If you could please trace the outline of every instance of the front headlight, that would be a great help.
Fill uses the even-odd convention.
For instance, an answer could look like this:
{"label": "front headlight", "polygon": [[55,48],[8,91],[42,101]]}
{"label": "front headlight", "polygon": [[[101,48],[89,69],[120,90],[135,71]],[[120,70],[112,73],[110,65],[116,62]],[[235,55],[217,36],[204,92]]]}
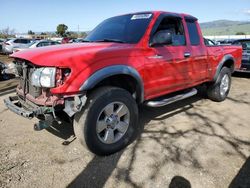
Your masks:
{"label": "front headlight", "polygon": [[51,88],[55,87],[55,80],[56,72],[56,68],[52,68],[46,67],[44,68],[39,68],[34,71],[32,75],[31,82],[33,86],[40,87]]}

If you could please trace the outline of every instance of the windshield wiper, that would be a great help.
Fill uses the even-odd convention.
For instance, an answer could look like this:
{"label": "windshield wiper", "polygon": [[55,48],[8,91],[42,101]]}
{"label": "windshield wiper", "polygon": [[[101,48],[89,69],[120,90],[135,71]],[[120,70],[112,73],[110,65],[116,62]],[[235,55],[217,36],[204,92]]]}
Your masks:
{"label": "windshield wiper", "polygon": [[121,40],[115,39],[111,39],[105,38],[101,40],[92,41],[95,42],[111,42],[120,43],[124,43],[126,42]]}

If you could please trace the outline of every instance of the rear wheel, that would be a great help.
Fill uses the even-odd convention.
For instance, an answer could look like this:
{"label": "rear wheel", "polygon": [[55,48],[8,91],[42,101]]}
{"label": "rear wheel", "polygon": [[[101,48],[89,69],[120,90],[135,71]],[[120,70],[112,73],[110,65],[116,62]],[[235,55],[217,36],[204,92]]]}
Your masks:
{"label": "rear wheel", "polygon": [[76,136],[80,139],[81,143],[94,153],[98,155],[109,155],[114,153],[122,149],[128,145],[132,140],[137,132],[137,128],[138,110],[137,105],[130,93],[123,89],[114,87],[103,87],[97,89],[90,95],[87,103],[84,109],[80,112],[75,115],[74,120],[74,128]]}
{"label": "rear wheel", "polygon": [[215,83],[208,85],[208,88],[207,92],[208,98],[209,98],[214,101],[219,102],[224,101],[228,95],[230,90],[231,84],[231,72],[229,68],[225,67],[223,67]]}

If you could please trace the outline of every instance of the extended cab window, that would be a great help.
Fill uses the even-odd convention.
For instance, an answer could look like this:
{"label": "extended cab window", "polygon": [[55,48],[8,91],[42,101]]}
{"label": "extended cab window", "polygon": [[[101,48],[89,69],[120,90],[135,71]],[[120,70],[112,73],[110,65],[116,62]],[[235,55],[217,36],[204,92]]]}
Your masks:
{"label": "extended cab window", "polygon": [[184,29],[181,18],[177,17],[165,17],[160,23],[157,29],[154,33],[155,34],[158,32],[163,32],[170,33],[172,36],[172,46],[181,46],[186,45],[186,41],[184,31]]}
{"label": "extended cab window", "polygon": [[199,35],[197,27],[196,22],[195,20],[186,20],[187,25],[189,34],[190,41],[192,46],[195,46],[200,44],[200,35]]}

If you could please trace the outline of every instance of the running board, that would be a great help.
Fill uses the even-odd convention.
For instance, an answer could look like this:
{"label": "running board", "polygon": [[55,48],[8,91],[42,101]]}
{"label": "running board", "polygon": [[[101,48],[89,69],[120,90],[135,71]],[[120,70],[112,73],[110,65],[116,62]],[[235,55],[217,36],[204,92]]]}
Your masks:
{"label": "running board", "polygon": [[178,101],[191,97],[197,94],[198,90],[194,88],[190,91],[182,94],[179,94],[175,96],[168,98],[166,98],[162,100],[154,101],[150,101],[146,102],[146,105],[150,107],[160,107],[165,106]]}

